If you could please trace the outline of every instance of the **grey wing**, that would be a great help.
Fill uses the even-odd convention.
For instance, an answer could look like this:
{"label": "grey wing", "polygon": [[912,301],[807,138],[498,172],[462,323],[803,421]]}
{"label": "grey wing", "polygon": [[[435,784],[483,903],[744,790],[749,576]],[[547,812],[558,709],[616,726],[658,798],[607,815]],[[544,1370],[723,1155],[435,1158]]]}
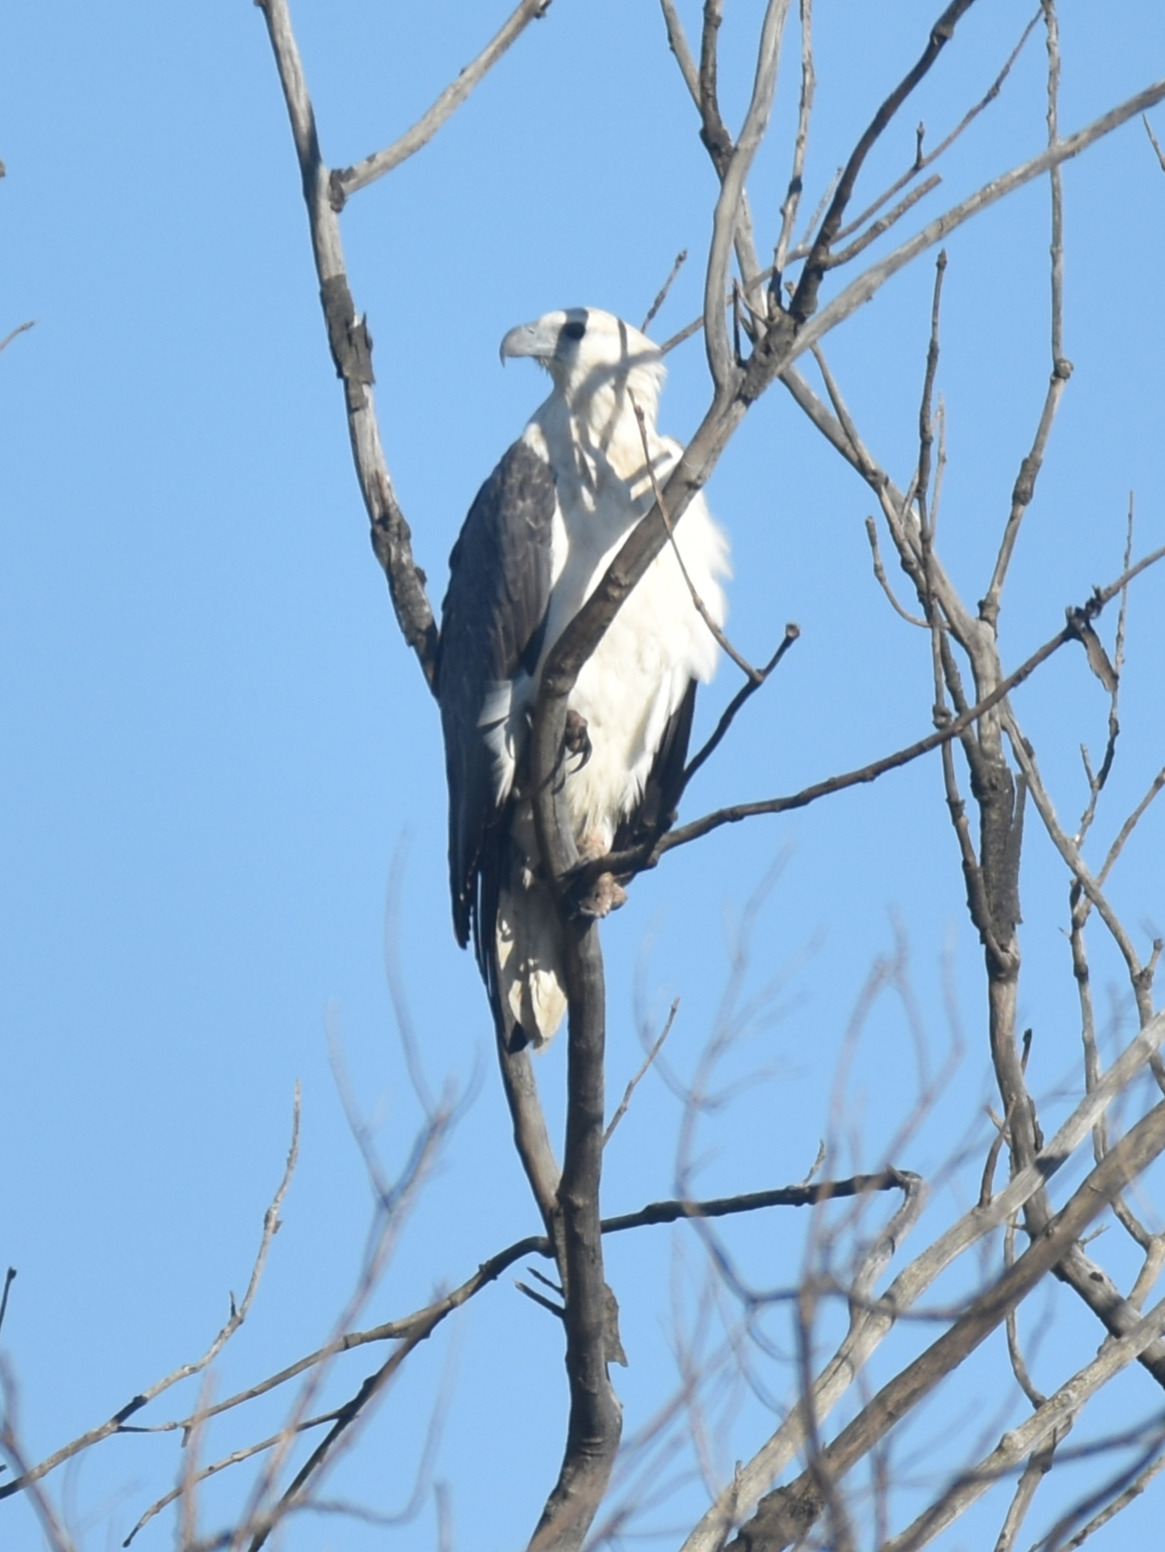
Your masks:
{"label": "grey wing", "polygon": [[[479,875],[491,856],[496,858],[497,828],[505,819],[497,790],[496,761],[481,722],[486,705],[497,697],[497,688],[533,671],[541,649],[551,588],[551,532],[556,503],[554,475],[548,463],[520,441],[508,450],[475,498],[450,558],[450,582],[443,604],[437,686],[445,743],[449,804],[449,864],[454,924],[457,940],[464,948],[474,927],[479,962],[483,967],[484,939],[492,936],[492,924],[480,921]],[[492,917],[497,891],[491,888],[485,910]]]}

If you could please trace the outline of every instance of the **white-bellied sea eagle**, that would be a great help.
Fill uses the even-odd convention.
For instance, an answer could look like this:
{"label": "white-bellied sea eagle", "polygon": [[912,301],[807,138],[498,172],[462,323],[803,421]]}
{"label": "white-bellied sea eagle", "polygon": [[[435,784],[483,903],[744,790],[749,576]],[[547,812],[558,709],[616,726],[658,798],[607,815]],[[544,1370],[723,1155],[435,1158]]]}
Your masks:
{"label": "white-bellied sea eagle", "polygon": [[[664,369],[658,347],[632,326],[599,309],[573,308],[510,330],[501,344],[501,358],[528,356],[548,369],[554,389],[478,492],[450,558],[450,580],[443,607],[437,686],[444,734],[449,795],[449,862],[455,932],[462,947],[472,939],[500,1036],[509,1049],[542,1044],[556,1031],[565,1010],[559,919],[538,855],[526,767],[530,724],[542,665],[556,640],[598,583],[625,538],[653,504],[654,493],[633,401],[643,413],[655,482],[662,488],[682,449],[655,429]],[[566,761],[566,799],[581,857],[598,857],[674,808],[686,754],[697,682],[711,679],[719,651],[668,544],[632,591],[578,677],[569,706],[585,723],[585,748]],[[692,583],[712,619],[723,624],[727,541],[697,494],[675,527],[675,540]],[[609,879],[605,907],[622,902],[622,891]]]}

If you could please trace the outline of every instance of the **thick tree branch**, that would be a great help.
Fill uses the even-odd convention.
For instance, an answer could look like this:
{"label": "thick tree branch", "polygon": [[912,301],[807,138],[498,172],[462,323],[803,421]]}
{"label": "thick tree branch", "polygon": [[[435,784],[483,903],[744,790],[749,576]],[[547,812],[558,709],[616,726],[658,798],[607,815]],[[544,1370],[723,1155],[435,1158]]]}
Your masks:
{"label": "thick tree branch", "polygon": [[998,1446],[972,1469],[964,1473],[902,1533],[884,1544],[879,1552],[918,1552],[1000,1480],[1012,1474],[1031,1454],[1066,1432],[1089,1399],[1132,1363],[1153,1342],[1165,1334],[1165,1300],[1161,1301],[1125,1336],[1104,1345],[1099,1356],[1064,1383],[1025,1422],[1005,1433]]}
{"label": "thick tree branch", "polygon": [[[713,232],[706,273],[704,299],[704,329],[709,370],[718,396],[726,394],[736,385],[737,370],[728,339],[723,300],[728,288],[729,264],[743,210],[745,180],[768,127],[780,58],[780,47],[790,0],[768,0],[758,48],[757,66],[752,95],[741,132],[724,165],[716,164],[722,183],[713,216]],[[745,274],[746,283],[755,277]]]}
{"label": "thick tree branch", "polygon": [[605,991],[597,922],[573,915],[560,889],[578,859],[560,771],[562,739],[547,744],[548,717],[535,718],[530,755],[536,827],[543,866],[558,888],[555,904],[561,918],[568,1011],[568,1082],[566,1140],[557,1204],[563,1242],[558,1264],[563,1286],[570,1407],[565,1454],[557,1482],[548,1499],[530,1546],[540,1552],[577,1552],[606,1492],[621,1432],[622,1414],[606,1369],[614,1344],[601,1247],[600,1206],[604,1111]]}
{"label": "thick tree branch", "polygon": [[331,204],[328,172],[322,161],[314,117],[286,0],[256,0],[265,18],[287,107],[299,165],[326,328],[336,370],[344,385],[350,442],[357,475],[370,523],[373,549],[386,575],[399,627],[432,689],[436,674],[437,628],[425,590],[425,578],[412,555],[411,533],[395,495],[381,443],[372,394],[371,339],[364,319],[357,317],[346,274],[337,214]]}

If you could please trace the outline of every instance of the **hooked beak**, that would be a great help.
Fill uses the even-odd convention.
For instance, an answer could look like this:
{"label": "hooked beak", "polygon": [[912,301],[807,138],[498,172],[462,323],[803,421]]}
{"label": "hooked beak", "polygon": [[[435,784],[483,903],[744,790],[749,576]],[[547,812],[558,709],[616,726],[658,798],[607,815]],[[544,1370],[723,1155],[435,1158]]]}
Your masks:
{"label": "hooked beak", "polygon": [[556,356],[561,328],[567,319],[565,313],[552,313],[533,322],[520,325],[510,330],[502,340],[499,353],[503,366],[507,358],[531,357],[546,365]]}

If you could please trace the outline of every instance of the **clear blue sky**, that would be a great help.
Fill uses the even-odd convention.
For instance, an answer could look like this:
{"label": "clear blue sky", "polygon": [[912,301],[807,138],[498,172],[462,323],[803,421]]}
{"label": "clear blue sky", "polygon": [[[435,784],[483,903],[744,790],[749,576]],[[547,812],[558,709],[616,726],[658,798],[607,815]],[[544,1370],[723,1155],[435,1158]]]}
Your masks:
{"label": "clear blue sky", "polygon": [[[1,1343],[20,1385],[24,1438],[38,1459],[204,1348],[242,1289],[287,1145],[294,1083],[303,1084],[302,1155],[257,1305],[214,1374],[223,1396],[320,1344],[354,1280],[371,1201],[328,1062],[329,1025],[389,1169],[404,1161],[421,1115],[404,1071],[385,971],[386,919],[431,1084],[453,1078],[473,1094],[366,1317],[401,1315],[537,1224],[509,1144],[483,993],[448,923],[440,731],[431,701],[397,631],[369,545],[320,316],[288,126],[260,14],[245,0],[191,6],[7,2],[4,8],[0,332],[36,320],[1,356],[0,840],[0,1264],[19,1268]],[[507,328],[557,305],[594,304],[640,321],[681,247],[693,254],[656,327],[665,336],[697,313],[714,180],[656,8],[646,0],[558,0],[424,153],[354,199],[342,222],[357,307],[369,315],[388,460],[436,603],[449,550],[474,491],[545,391],[531,364],[497,364]],[[749,902],[770,879],[741,972],[747,1034],[725,1077],[761,1073],[700,1131],[701,1191],[755,1190],[804,1177],[827,1128],[834,1061],[873,960],[906,941],[921,1028],[938,1062],[958,1023],[967,1051],[944,1107],[893,1162],[932,1173],[988,1097],[978,946],[967,919],[935,760],[813,809],[735,830],[668,859],[606,930],[613,1096],[641,1060],[636,1021],[657,1030],[674,995],[683,998],[669,1060],[689,1077],[720,1009]],[[932,693],[927,639],[894,617],[871,576],[863,523],[872,499],[775,388],[722,460],[708,500],[733,537],[732,636],[757,661],[796,619],[803,638],[688,796],[685,813],[794,789],[928,732]],[[1159,255],[1165,245],[1165,176],[1136,121],[1066,170],[1066,352],[1076,366],[1016,560],[1001,637],[1009,666],[1060,627],[1064,608],[1119,572],[1129,491],[1136,491],[1139,550],[1165,542]],[[404,1501],[442,1375],[453,1394],[436,1474],[449,1482],[460,1547],[509,1547],[529,1532],[560,1459],[565,1393],[555,1324],[502,1280],[417,1356],[330,1490],[388,1512]],[[971,602],[982,593],[1047,380],[1047,193],[1035,184],[950,240],[940,375],[949,451],[939,543]],[[292,9],[328,161],[345,166],[406,129],[504,17],[501,5],[300,0]],[[806,218],[877,103],[918,53],[938,2],[859,7],[821,0],[816,20],[818,95],[806,180]],[[913,459],[933,266],[923,259],[826,347],[868,444],[904,485]],[[1080,1078],[1061,871],[1032,818],[1025,875],[1023,1019],[1037,1029],[1032,1088],[1070,1098]],[[1163,73],[1165,12],[1150,0],[1110,8],[1064,4],[1062,126],[1072,130]],[[609,1252],[633,1367],[616,1375],[631,1433],[671,1391],[676,1245],[699,1283],[695,1242],[659,1228]],[[983,0],[872,164],[860,194],[874,196],[910,159],[920,117],[933,141],[987,88],[1032,6]],[[174,1436],[113,1440],[51,1486],[85,1548],[114,1546],[178,1470]],[[1106,840],[1161,766],[1165,575],[1139,584],[1130,616],[1121,749],[1102,832]],[[1084,807],[1076,746],[1102,747],[1108,703],[1078,654],[1064,654],[1017,701],[1065,820]],[[925,214],[1042,147],[1044,50],[1037,29],[999,100],[957,146]],[[848,1090],[855,1164],[875,1167],[915,1095],[909,1021],[890,999],[872,1017]],[[652,1078],[610,1147],[605,1206],[619,1212],[672,1192],[679,1107]],[[1164,924],[1161,814],[1151,815],[1113,894],[1142,945]],[[797,83],[791,42],[768,153],[750,185],[762,251],[775,234]],[[797,1275],[804,1225],[772,1219],[736,1240],[752,1274],[778,1284]],[[707,379],[698,339],[673,355],[660,424],[683,438],[702,414]],[[759,2],[727,7],[722,81],[730,125],[746,102]],[[383,1545],[380,1529],[328,1518],[293,1527],[288,1549]],[[716,1430],[715,1469],[726,1474],[762,1435],[754,1397]],[[257,1437],[281,1416],[272,1407],[226,1421],[206,1445],[211,1459]],[[16,1552],[41,1544],[27,1508],[0,1503],[0,1544]],[[1000,1372],[987,1362],[966,1379],[965,1406],[991,1416]],[[207,1529],[228,1517],[241,1488],[229,1475],[204,1493]],[[1096,984],[1127,1023],[1129,997],[1098,947]],[[552,1118],[560,1115],[564,1049],[539,1062]],[[724,669],[700,709],[704,731],[736,684]],[[696,1483],[655,1521],[672,1526],[699,1512]],[[337,1400],[374,1366],[365,1352],[333,1378]],[[1130,1516],[1097,1547],[1145,1545]],[[190,1388],[149,1415],[159,1422],[193,1406]],[[764,1383],[787,1398],[792,1371],[776,1363]],[[400,1543],[434,1539],[431,1507]],[[1130,1387],[1129,1416],[1155,1404],[1144,1385]],[[1082,1354],[1099,1334],[1067,1321]],[[161,1519],[136,1544],[169,1544]]]}

